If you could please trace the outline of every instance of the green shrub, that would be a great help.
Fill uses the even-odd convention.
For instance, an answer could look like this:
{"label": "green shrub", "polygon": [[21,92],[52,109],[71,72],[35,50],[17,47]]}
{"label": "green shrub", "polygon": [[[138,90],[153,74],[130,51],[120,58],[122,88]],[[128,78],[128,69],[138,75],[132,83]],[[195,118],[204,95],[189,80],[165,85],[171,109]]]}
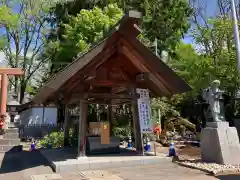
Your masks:
{"label": "green shrub", "polygon": [[53,132],[48,135],[44,136],[45,137],[41,140],[40,141],[40,146],[46,148],[50,145],[48,144],[51,144],[51,147],[54,148],[59,148],[63,147],[64,143],[64,132],[60,131],[61,132]]}
{"label": "green shrub", "polygon": [[69,132],[69,137],[68,142],[69,140],[69,146],[73,147],[77,147],[78,143],[77,134],[74,130],[75,129],[70,129]]}
{"label": "green shrub", "polygon": [[[62,131],[58,132],[53,132],[47,135],[46,134],[42,140],[40,140],[39,146],[45,148],[49,147],[49,144],[51,144],[51,147],[54,148],[60,148],[64,146],[64,132]],[[69,132],[69,137],[68,142],[69,146],[73,147],[77,147],[78,140],[77,137],[77,133],[73,130],[75,129],[70,129]]]}

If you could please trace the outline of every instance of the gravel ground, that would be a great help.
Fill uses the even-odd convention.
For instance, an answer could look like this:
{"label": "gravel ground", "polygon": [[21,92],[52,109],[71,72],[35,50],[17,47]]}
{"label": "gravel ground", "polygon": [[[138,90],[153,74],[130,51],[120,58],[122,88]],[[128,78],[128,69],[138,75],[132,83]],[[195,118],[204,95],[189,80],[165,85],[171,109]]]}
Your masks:
{"label": "gravel ground", "polygon": [[215,175],[221,173],[230,173],[234,172],[239,173],[240,171],[240,167],[238,164],[237,166],[231,165],[224,165],[213,163],[206,163],[199,161],[191,161],[187,160],[189,161],[177,162],[181,165],[192,168],[195,168],[206,172],[211,173]]}

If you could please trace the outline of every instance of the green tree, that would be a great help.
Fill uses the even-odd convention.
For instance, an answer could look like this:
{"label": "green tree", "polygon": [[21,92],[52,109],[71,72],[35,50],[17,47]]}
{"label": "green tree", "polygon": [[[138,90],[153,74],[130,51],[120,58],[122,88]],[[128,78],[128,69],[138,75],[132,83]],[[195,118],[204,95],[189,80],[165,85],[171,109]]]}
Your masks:
{"label": "green tree", "polygon": [[[11,28],[16,27],[18,21],[18,17],[16,13],[13,12],[10,8],[5,5],[1,5],[0,8],[0,28],[1,28],[5,26],[11,27],[13,27]],[[7,43],[6,39],[2,36],[2,33],[0,33],[0,50],[2,50],[4,48]]]}
{"label": "green tree", "polygon": [[52,41],[48,42],[48,46],[46,46],[46,51],[47,55],[51,55],[54,69],[57,70],[61,68],[61,64],[65,64],[71,62],[73,58],[77,56],[80,53],[86,52],[93,45],[97,43],[100,39],[104,37],[105,33],[118,22],[121,18],[123,14],[122,10],[115,4],[110,4],[102,9],[96,7],[91,10],[81,10],[76,17],[72,16],[70,18],[69,24],[64,24],[64,32],[62,36],[63,38],[62,40]]}
{"label": "green tree", "polygon": [[163,0],[104,0],[97,0],[93,1],[89,0],[77,0],[73,1],[69,1],[68,3],[60,4],[51,10],[54,15],[53,25],[54,24],[50,37],[50,39],[62,39],[62,35],[65,27],[62,24],[72,23],[70,21],[69,15],[76,16],[83,9],[91,10],[93,7],[98,6],[99,8],[103,8],[109,4],[115,3],[125,12],[126,12],[132,9],[140,11],[142,13],[143,17],[141,21],[141,28],[144,30],[142,35],[146,40],[144,41],[147,46],[151,47],[156,37],[158,41],[158,50],[160,55],[163,50],[170,52],[174,49],[176,45],[187,31],[190,27],[189,24],[188,19],[192,11],[188,4],[186,0],[173,0],[169,1]]}
{"label": "green tree", "polygon": [[221,81],[221,87],[230,98],[231,102],[228,102],[232,110],[236,112],[237,109],[234,110],[235,103],[234,98],[236,93],[239,89],[239,75],[236,68],[236,49],[234,43],[234,39],[232,33],[232,21],[227,17],[218,17],[216,18],[208,19],[206,24],[199,25],[192,33],[196,43],[198,51],[194,50],[193,46],[180,43],[176,48],[174,56],[170,59],[168,63],[192,88],[193,92],[182,95],[178,95],[173,98],[169,103],[177,105],[178,104],[184,104],[184,102],[189,102],[194,99],[199,95],[201,89],[208,87],[213,80],[217,79]]}
{"label": "green tree", "polygon": [[208,26],[205,25],[199,26],[197,30],[193,31],[193,36],[197,44],[201,47],[202,51],[201,53],[207,58],[211,58],[212,62],[211,61],[212,71],[208,71],[210,80],[218,79],[222,82],[222,87],[230,96],[234,96],[237,89],[239,89],[239,76],[236,67],[236,50],[232,33],[232,21],[227,17],[219,17],[214,19],[209,19],[207,22]]}
{"label": "green tree", "polygon": [[204,88],[208,86],[210,82],[210,75],[215,73],[214,72],[214,66],[213,62],[211,58],[204,55],[198,54],[194,48],[189,44],[184,44],[182,41],[181,43],[177,45],[174,55],[170,59],[168,63],[172,68],[177,73],[191,86],[193,90],[191,93],[194,96],[200,93],[201,88]]}
{"label": "green tree", "polygon": [[49,16],[49,11],[57,1],[33,0],[21,0],[17,1],[11,0],[6,1],[0,1],[0,22],[1,26],[0,28],[2,33],[0,37],[4,38],[0,41],[2,46],[2,50],[6,58],[8,66],[15,68],[22,68],[25,72],[24,76],[11,78],[10,81],[12,87],[16,93],[20,93],[20,103],[24,98],[24,94],[27,88],[32,82],[33,77],[38,75],[46,66],[48,59],[44,58],[39,58],[42,49],[44,44],[46,34],[48,34],[47,30],[49,26],[49,22],[47,20]]}

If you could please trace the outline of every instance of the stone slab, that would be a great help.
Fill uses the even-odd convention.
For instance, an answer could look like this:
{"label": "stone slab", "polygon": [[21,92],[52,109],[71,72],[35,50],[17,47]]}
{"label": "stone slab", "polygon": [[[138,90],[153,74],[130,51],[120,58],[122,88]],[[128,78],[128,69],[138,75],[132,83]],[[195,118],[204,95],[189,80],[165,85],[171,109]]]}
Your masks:
{"label": "stone slab", "polygon": [[124,180],[115,174],[113,174],[107,171],[101,170],[96,170],[94,171],[84,171],[79,173],[80,176],[86,179],[99,180]]}
{"label": "stone slab", "polygon": [[59,180],[64,179],[60,176],[62,175],[56,174],[44,174],[42,175],[32,175],[30,176],[30,180]]}
{"label": "stone slab", "polygon": [[7,133],[3,135],[3,138],[12,139],[19,139],[19,134],[17,133]]}
{"label": "stone slab", "polygon": [[225,129],[229,127],[229,122],[224,122],[220,121],[222,122],[207,122],[206,127],[210,127],[214,128]]}
{"label": "stone slab", "polygon": [[239,139],[237,131],[235,127],[229,127],[228,123],[222,122],[224,123],[211,123],[209,127],[209,123],[208,122],[207,127],[202,130],[201,135],[201,152],[202,160],[208,162],[214,162],[220,164],[232,164],[236,165],[240,164],[240,148]]}
{"label": "stone slab", "polygon": [[57,173],[76,172],[90,170],[96,170],[121,167],[145,165],[163,164],[166,162],[171,162],[172,160],[171,158],[164,156],[149,156],[151,155],[145,156],[120,156],[122,155],[116,156],[109,156],[111,155],[105,156],[89,157],[82,159],[68,159],[56,161],[57,158],[52,155],[53,153],[49,151],[55,151],[53,150],[44,150],[39,152],[48,160],[53,170]]}
{"label": "stone slab", "polygon": [[0,139],[0,145],[15,145],[13,146],[17,145],[20,145],[20,139],[8,139],[4,138],[6,139]]}
{"label": "stone slab", "polygon": [[6,128],[6,133],[19,133],[19,132],[18,128],[8,128],[7,130]]}

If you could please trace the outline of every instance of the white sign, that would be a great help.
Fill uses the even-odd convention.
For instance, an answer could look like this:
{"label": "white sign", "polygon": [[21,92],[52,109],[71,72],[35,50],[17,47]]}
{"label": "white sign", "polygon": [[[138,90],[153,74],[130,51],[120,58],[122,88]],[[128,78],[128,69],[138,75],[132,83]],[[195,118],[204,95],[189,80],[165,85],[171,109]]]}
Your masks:
{"label": "white sign", "polygon": [[153,129],[151,119],[151,112],[150,103],[149,90],[147,89],[136,89],[136,91],[139,95],[140,93],[140,98],[138,100],[138,105],[139,119],[140,123],[141,133],[152,133],[153,131]]}

